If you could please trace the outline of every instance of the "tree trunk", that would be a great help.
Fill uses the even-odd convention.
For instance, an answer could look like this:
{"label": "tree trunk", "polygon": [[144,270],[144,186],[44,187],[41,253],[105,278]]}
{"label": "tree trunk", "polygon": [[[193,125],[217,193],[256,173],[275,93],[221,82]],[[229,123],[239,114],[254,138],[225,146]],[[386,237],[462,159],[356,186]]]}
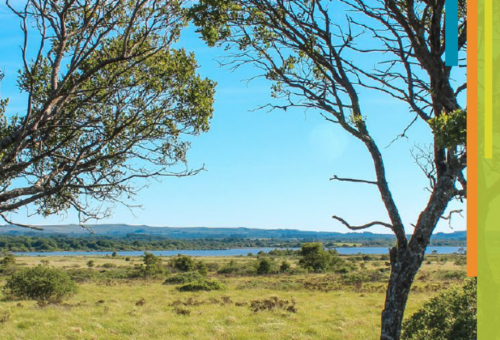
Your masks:
{"label": "tree trunk", "polygon": [[391,248],[391,264],[392,268],[387,290],[386,295],[385,307],[382,313],[381,340],[396,340],[400,339],[401,329],[406,304],[413,281],[420,267],[424,257],[425,248],[416,254],[412,254],[408,248],[404,251],[399,252],[397,248]]}

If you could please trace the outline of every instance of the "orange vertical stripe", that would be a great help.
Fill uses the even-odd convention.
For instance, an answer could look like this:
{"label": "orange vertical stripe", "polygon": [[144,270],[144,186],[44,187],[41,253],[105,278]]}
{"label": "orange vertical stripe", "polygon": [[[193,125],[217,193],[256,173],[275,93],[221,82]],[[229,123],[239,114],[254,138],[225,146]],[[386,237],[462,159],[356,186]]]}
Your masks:
{"label": "orange vertical stripe", "polygon": [[478,56],[479,52],[478,45],[478,5],[477,1],[469,0],[467,3],[467,183],[467,276],[477,276],[478,270]]}

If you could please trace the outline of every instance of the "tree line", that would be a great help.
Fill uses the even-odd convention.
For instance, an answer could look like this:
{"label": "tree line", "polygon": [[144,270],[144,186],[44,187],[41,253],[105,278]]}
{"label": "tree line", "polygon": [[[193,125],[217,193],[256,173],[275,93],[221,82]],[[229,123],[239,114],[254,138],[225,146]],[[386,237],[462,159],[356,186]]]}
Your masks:
{"label": "tree line", "polygon": [[[309,239],[292,240],[272,239],[247,239],[237,238],[211,239],[174,239],[151,237],[126,237],[122,238],[102,237],[79,237],[57,236],[50,237],[28,236],[0,236],[0,251],[19,252],[77,251],[133,251],[156,250],[212,250],[234,248],[256,248],[263,247],[286,248],[300,248],[303,243],[314,241]],[[438,239],[433,241],[430,245],[441,246],[464,246],[465,241],[461,240]],[[360,243],[361,246],[393,246],[393,240],[374,240]],[[323,240],[322,243],[328,248],[341,247],[345,245],[341,240]]]}

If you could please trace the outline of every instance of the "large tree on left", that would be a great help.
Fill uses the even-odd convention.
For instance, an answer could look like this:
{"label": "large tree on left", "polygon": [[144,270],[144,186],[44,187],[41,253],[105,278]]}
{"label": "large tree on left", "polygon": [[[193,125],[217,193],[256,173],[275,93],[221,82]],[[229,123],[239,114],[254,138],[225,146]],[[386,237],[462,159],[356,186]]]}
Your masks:
{"label": "large tree on left", "polygon": [[193,54],[173,47],[186,23],[183,0],[152,0],[132,1],[110,0],[29,0],[18,7],[19,2],[5,3],[19,19],[24,39],[21,43],[22,66],[19,72],[18,84],[26,99],[26,108],[21,112],[9,112],[8,100],[0,100],[0,216],[9,222],[7,213],[30,204],[31,212],[46,215],[54,214],[74,208],[83,220],[105,216],[109,211],[100,207],[102,202],[123,201],[138,190],[136,178],[191,175],[197,171],[187,169],[185,156],[189,143],[184,136],[195,135],[208,130],[213,108],[214,82],[196,75],[197,65]]}

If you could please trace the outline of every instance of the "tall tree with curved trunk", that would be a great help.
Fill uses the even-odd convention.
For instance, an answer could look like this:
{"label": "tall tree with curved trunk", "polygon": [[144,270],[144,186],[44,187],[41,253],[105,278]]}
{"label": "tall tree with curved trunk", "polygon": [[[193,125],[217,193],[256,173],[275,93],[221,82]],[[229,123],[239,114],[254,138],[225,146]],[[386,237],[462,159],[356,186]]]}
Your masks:
{"label": "tall tree with curved trunk", "polygon": [[[338,125],[355,139],[363,144],[371,157],[375,176],[373,180],[333,177],[333,180],[348,181],[377,187],[388,217],[388,222],[377,221],[354,227],[340,216],[332,216],[348,228],[358,230],[380,225],[389,228],[396,237],[397,243],[390,251],[391,271],[381,323],[381,340],[399,339],[405,307],[412,283],[421,265],[433,231],[452,200],[466,198],[465,110],[460,103],[459,96],[466,88],[466,84],[455,84],[452,80],[452,71],[463,73],[463,68],[445,66],[444,57],[444,0],[376,0],[372,1],[354,0],[323,1],[319,0],[202,0],[191,9],[191,15],[204,38],[211,45],[224,45],[229,52],[223,64],[236,68],[245,64],[251,64],[263,71],[260,75],[273,82],[272,94],[278,101],[265,105],[272,109],[286,109],[290,107],[315,108],[327,121]],[[419,120],[428,125],[433,137],[431,150],[416,155],[416,162],[423,170],[429,181],[429,197],[414,226],[412,236],[408,238],[404,223],[388,182],[383,155],[366,122],[367,111],[362,104],[361,89],[384,93],[406,104],[415,117],[409,127],[400,134],[404,136],[413,123]],[[466,49],[466,32],[465,3],[460,1],[458,47],[460,52]],[[375,68],[367,67],[367,57],[375,64]]]}
{"label": "tall tree with curved trunk", "polygon": [[7,213],[16,211],[22,207],[33,207],[32,213],[46,215],[56,214],[72,208],[78,212],[82,221],[106,216],[110,211],[104,207],[116,201],[125,203],[138,189],[136,179],[166,176],[184,176],[196,173],[185,166],[189,142],[182,136],[195,135],[208,130],[212,112],[214,82],[196,75],[197,64],[192,53],[173,47],[187,21],[184,0],[141,0],[135,1],[113,0],[31,0],[24,2],[7,2],[7,6],[19,20],[24,39],[20,48],[22,64],[18,80],[20,90],[25,93],[26,103],[25,111],[15,113],[10,111],[7,100],[0,101],[0,217],[10,223]]}

